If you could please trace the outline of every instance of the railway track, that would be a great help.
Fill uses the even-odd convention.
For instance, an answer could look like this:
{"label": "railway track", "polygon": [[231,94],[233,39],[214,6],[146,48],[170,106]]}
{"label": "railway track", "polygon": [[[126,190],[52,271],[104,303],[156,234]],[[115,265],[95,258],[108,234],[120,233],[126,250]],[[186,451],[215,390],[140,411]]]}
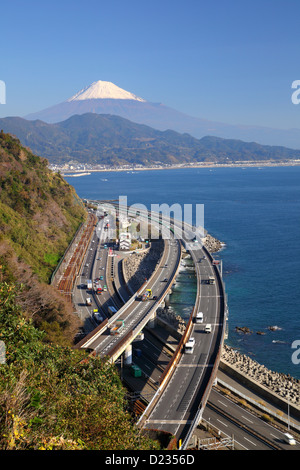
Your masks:
{"label": "railway track", "polygon": [[72,291],[75,279],[78,273],[84,257],[86,251],[89,243],[91,239],[95,226],[97,220],[94,214],[89,214],[89,218],[87,224],[87,226],[82,235],[80,240],[77,245],[71,258],[69,261],[63,276],[59,281],[57,289],[71,302],[72,300]]}

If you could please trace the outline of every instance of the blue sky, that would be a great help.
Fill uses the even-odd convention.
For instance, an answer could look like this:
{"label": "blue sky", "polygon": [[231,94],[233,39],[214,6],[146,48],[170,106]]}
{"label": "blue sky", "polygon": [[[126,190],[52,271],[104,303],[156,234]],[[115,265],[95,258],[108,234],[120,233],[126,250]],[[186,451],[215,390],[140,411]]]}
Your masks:
{"label": "blue sky", "polygon": [[15,115],[23,116],[63,101],[96,80],[107,80],[151,102],[160,102],[190,115],[233,124],[249,124],[283,128],[300,128],[300,105],[291,104],[292,82],[300,79],[300,4],[299,0],[214,0],[150,0],[68,0],[36,1],[12,0],[1,4],[0,40],[1,44],[0,79],[6,83],[6,104],[0,104],[0,117]]}

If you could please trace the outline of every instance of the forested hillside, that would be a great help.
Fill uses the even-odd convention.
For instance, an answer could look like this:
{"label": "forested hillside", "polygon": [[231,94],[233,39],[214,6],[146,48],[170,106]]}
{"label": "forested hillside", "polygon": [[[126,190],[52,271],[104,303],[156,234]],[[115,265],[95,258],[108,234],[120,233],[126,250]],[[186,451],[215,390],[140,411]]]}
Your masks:
{"label": "forested hillside", "polygon": [[86,212],[74,190],[61,176],[48,170],[48,163],[20,145],[19,141],[0,131],[0,450],[43,449],[151,449],[155,443],[140,435],[127,410],[125,392],[115,367],[98,358],[87,358],[86,353],[73,349],[73,340],[80,324],[71,306],[48,282],[52,272],[78,227],[85,220]]}
{"label": "forested hillside", "polygon": [[199,162],[231,163],[237,161],[254,161],[271,160],[276,162],[294,159],[300,159],[300,151],[278,146],[261,145],[255,142],[245,142],[240,140],[219,138],[214,136],[208,136],[197,139],[186,133],[181,134],[172,130],[159,131],[145,125],[135,123],[119,116],[91,113],[80,115],[75,115],[62,122],[49,124],[39,120],[31,121],[17,117],[9,117],[0,119],[0,128],[17,136],[24,145],[28,145],[37,153],[49,159],[49,162],[62,164],[74,160],[80,163],[102,164],[114,167],[125,164],[145,166],[155,164],[177,164]]}
{"label": "forested hillside", "polygon": [[66,340],[71,341],[78,326],[78,321],[73,315],[69,305],[65,300],[49,283],[50,276],[74,235],[77,229],[86,217],[86,211],[71,185],[66,183],[60,175],[49,170],[47,160],[34,155],[30,150],[21,146],[19,141],[0,131],[0,262],[2,279],[16,283],[18,293],[18,300],[29,317],[33,319],[35,325],[42,327],[49,333],[49,339],[55,337],[64,344]]}

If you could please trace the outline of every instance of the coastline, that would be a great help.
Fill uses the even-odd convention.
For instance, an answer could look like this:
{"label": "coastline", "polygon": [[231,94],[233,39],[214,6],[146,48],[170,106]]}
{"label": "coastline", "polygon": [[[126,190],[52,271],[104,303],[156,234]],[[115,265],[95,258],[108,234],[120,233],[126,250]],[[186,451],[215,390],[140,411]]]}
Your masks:
{"label": "coastline", "polygon": [[226,163],[225,164],[212,162],[192,164],[193,165],[181,164],[166,166],[130,167],[126,168],[90,168],[86,170],[80,169],[81,170],[72,169],[70,170],[74,173],[70,175],[66,174],[70,169],[57,168],[52,170],[54,171],[60,171],[63,177],[69,177],[84,176],[95,172],[124,172],[133,173],[143,171],[149,171],[185,169],[193,169],[232,168],[240,168],[244,169],[249,168],[272,167],[283,167],[300,166],[300,160],[287,162],[285,161],[276,162],[272,161],[238,162]]}

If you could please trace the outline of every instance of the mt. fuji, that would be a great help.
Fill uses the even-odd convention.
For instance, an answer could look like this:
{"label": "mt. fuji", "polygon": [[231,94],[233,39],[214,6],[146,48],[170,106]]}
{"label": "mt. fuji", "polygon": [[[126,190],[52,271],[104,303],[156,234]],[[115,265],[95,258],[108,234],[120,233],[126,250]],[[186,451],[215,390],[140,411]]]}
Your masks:
{"label": "mt. fuji", "polygon": [[114,99],[135,100],[145,102],[143,99],[138,97],[133,94],[122,89],[114,84],[110,82],[100,80],[93,83],[89,86],[83,89],[73,96],[67,100],[67,102],[83,100],[98,99]]}
{"label": "mt. fuji", "polygon": [[296,149],[300,149],[300,129],[274,129],[266,127],[235,125],[209,121],[205,119],[193,117],[159,103],[149,102],[125,90],[110,82],[98,80],[81,90],[70,98],[63,102],[40,111],[24,116],[28,120],[39,120],[49,123],[57,123],[65,120],[74,115],[80,115],[89,113],[117,115],[139,124],[144,124],[161,131],[170,129],[182,133],[187,133],[197,138],[201,138],[208,135],[224,138],[235,139],[269,145],[276,145],[285,146]]}

